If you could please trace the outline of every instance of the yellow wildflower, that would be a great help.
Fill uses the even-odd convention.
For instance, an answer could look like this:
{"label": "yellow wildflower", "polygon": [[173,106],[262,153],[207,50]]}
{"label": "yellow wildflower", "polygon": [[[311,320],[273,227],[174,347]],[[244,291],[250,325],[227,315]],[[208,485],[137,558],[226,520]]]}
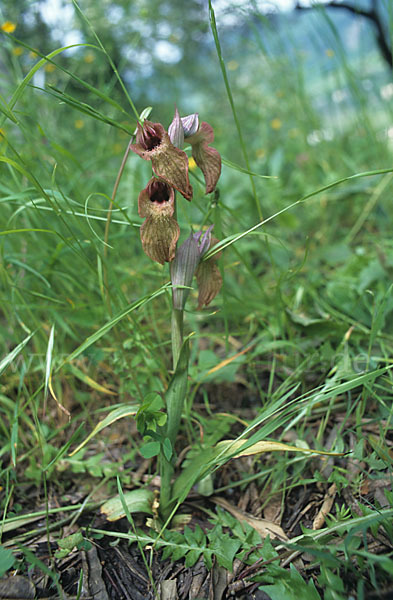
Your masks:
{"label": "yellow wildflower", "polygon": [[95,56],[94,56],[93,52],[87,52],[84,56],[84,61],[89,64],[93,62],[95,60]]}
{"label": "yellow wildflower", "polygon": [[239,65],[238,61],[232,60],[227,63],[228,70],[233,71],[237,69],[238,69]]}
{"label": "yellow wildflower", "polygon": [[80,130],[81,129],[83,128],[85,124],[83,120],[81,119],[76,119],[74,123],[75,128]]}
{"label": "yellow wildflower", "polygon": [[262,148],[260,148],[256,150],[256,157],[260,159],[264,158],[266,154],[266,150]]}
{"label": "yellow wildflower", "polygon": [[277,130],[278,130],[282,127],[282,123],[280,119],[279,118],[276,118],[272,119],[270,124],[272,129]]}
{"label": "yellow wildflower", "polygon": [[24,50],[22,47],[18,46],[17,46],[12,49],[12,51],[13,55],[17,56],[21,56],[23,54]]}
{"label": "yellow wildflower", "polygon": [[10,21],[5,21],[1,26],[1,30],[5,32],[6,33],[12,33],[14,32],[16,28],[16,24]]}
{"label": "yellow wildflower", "polygon": [[56,68],[54,64],[50,63],[47,63],[45,66],[45,71],[51,73],[49,72],[54,72]]}
{"label": "yellow wildflower", "polygon": [[325,50],[325,53],[327,57],[332,58],[335,54],[334,50],[330,48],[329,48]]}
{"label": "yellow wildflower", "polygon": [[197,167],[197,165],[193,157],[189,157],[188,161],[189,169],[191,170],[195,170]]}
{"label": "yellow wildflower", "polygon": [[38,56],[38,54],[34,51],[30,51],[29,53],[29,57],[34,59],[35,58],[39,57]]}

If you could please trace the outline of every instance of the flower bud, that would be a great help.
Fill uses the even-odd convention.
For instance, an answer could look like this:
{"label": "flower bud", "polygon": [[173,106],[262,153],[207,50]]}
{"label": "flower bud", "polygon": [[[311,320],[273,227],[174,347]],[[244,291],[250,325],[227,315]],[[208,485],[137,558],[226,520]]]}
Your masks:
{"label": "flower bud", "polygon": [[182,118],[181,117],[181,122],[183,127],[184,133],[184,135],[186,138],[193,135],[198,131],[199,125],[199,117],[198,113],[195,113]]}
{"label": "flower bud", "polygon": [[[174,259],[171,265],[171,279],[173,287],[173,307],[178,310],[183,310],[189,293],[192,281],[194,275],[200,259],[200,254],[197,240],[195,239],[195,235],[191,233],[185,242],[178,248]],[[179,288],[176,286],[187,286]]]}
{"label": "flower bud", "polygon": [[[212,224],[205,233],[201,231],[190,235],[184,243],[177,249],[175,258],[171,265],[171,278],[173,287],[173,305],[175,309],[183,310],[189,293],[193,277],[204,254],[208,251],[211,244],[211,236]],[[176,288],[179,286],[187,286],[184,288]]]}
{"label": "flower bud", "polygon": [[176,106],[174,118],[168,128],[168,133],[172,144],[178,148],[182,149],[184,144],[184,132],[182,123],[182,119],[181,119],[177,108]]}

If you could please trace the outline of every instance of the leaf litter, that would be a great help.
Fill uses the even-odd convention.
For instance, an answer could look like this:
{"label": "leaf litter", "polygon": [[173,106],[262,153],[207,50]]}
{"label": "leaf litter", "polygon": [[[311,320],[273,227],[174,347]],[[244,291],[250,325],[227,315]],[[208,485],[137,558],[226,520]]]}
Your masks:
{"label": "leaf litter", "polygon": [[[252,448],[238,459],[229,461],[216,474],[215,489],[226,489],[220,495],[200,496],[195,487],[191,490],[182,510],[188,515],[186,530],[165,533],[160,540],[154,531],[146,529],[146,514],[150,509],[142,503],[149,501],[151,506],[160,478],[146,473],[154,467],[153,460],[137,460],[123,467],[128,479],[124,495],[137,501],[132,527],[125,516],[121,501],[106,493],[107,502],[92,504],[95,496],[80,490],[82,479],[86,490],[95,486],[95,476],[75,474],[67,493],[68,504],[62,509],[61,487],[50,481],[49,490],[55,510],[46,515],[44,504],[40,515],[24,506],[24,514],[6,519],[3,530],[3,544],[18,561],[28,552],[35,557],[28,576],[9,572],[4,598],[58,597],[59,588],[65,599],[96,597],[103,600],[137,598],[222,598],[237,597],[245,600],[275,598],[274,586],[285,586],[285,579],[291,564],[295,564],[298,572],[308,576],[313,573],[317,583],[318,567],[314,559],[326,544],[317,540],[332,539],[332,522],[336,526],[334,559],[345,553],[345,532],[351,532],[351,521],[357,516],[359,536],[365,535],[368,541],[368,550],[376,555],[392,551],[392,543],[384,519],[393,517],[386,498],[390,483],[388,476],[377,479],[364,476],[357,493],[350,481],[329,483],[315,480],[315,473],[324,468],[327,479],[347,466],[355,479],[365,471],[366,463],[357,462],[353,455],[309,458],[309,479],[287,491],[278,522],[260,517],[263,503],[266,511],[274,497],[274,515],[279,513],[280,500],[271,488],[255,488],[253,494],[247,492],[255,483],[239,487],[244,470],[255,475],[278,457],[277,452],[269,452],[257,459]],[[371,511],[366,511],[364,503],[366,497],[368,504],[378,502],[380,521],[373,522]],[[128,443],[123,435],[113,436],[113,428],[123,428],[122,420],[111,423],[111,438],[121,445]],[[245,442],[235,444],[229,441],[219,443],[218,447],[234,454]],[[106,447],[100,461],[110,463],[115,448]],[[100,442],[91,440],[88,452],[98,453],[103,449]],[[269,597],[268,582],[272,568],[275,578]],[[310,588],[310,598],[319,598],[317,588]],[[219,507],[218,520],[209,518],[215,511],[214,506]],[[271,443],[270,451],[278,449],[277,443]],[[313,539],[312,531],[322,537]],[[44,565],[52,575],[43,573]]]}

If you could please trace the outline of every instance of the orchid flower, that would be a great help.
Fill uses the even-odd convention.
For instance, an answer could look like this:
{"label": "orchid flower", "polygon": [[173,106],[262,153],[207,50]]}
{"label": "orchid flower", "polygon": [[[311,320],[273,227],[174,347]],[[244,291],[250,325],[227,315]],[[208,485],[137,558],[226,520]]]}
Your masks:
{"label": "orchid flower", "polygon": [[140,216],[146,218],[140,229],[140,235],[144,252],[153,260],[161,264],[172,261],[175,255],[176,245],[180,232],[179,225],[173,217],[175,206],[175,191],[168,184],[153,177],[139,195],[138,202],[138,211]]}
{"label": "orchid flower", "polygon": [[153,172],[162,180],[180,192],[186,199],[191,200],[193,191],[188,178],[188,158],[185,152],[173,145],[168,134],[160,123],[155,123],[145,120],[143,126],[137,123],[136,143],[130,144],[129,148],[145,160],[151,160]]}

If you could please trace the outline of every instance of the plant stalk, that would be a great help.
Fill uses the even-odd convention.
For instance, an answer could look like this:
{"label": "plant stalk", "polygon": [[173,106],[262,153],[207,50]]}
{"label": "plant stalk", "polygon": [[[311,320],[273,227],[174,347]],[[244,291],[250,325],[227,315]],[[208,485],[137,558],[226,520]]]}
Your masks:
{"label": "plant stalk", "polygon": [[[183,343],[183,325],[184,311],[172,308],[171,330],[172,354],[174,375],[166,395],[167,403],[167,437],[170,439],[173,451],[178,431],[186,393],[186,388],[183,382],[187,383],[188,361],[188,353],[185,359],[187,364],[183,365],[179,364],[179,360]],[[174,472],[174,468],[173,464],[174,456],[169,461],[161,451],[160,460],[160,472],[161,476],[160,499],[160,510],[162,518],[165,520],[169,517],[171,509],[172,483],[172,479]],[[186,374],[181,375],[185,368],[180,369],[180,367],[185,367]],[[179,378],[181,378],[181,382],[179,386]]]}
{"label": "plant stalk", "polygon": [[183,325],[184,311],[172,308],[171,330],[172,350],[173,369],[175,372],[183,342]]}
{"label": "plant stalk", "polygon": [[112,193],[111,200],[108,210],[107,214],[107,218],[105,226],[104,241],[105,244],[104,249],[104,253],[103,276],[105,292],[105,298],[108,310],[109,315],[112,316],[112,310],[109,293],[109,289],[107,265],[106,263],[108,252],[108,248],[109,230],[113,208],[117,192],[124,170],[130,150],[130,145],[133,140],[132,137],[128,145],[122,160],[122,162],[117,175]]}
{"label": "plant stalk", "polygon": [[170,504],[172,493],[172,479],[174,471],[174,468],[172,464],[161,452],[160,457],[160,474],[161,478],[160,493],[160,514],[163,520],[166,521],[171,511],[171,504]]}

